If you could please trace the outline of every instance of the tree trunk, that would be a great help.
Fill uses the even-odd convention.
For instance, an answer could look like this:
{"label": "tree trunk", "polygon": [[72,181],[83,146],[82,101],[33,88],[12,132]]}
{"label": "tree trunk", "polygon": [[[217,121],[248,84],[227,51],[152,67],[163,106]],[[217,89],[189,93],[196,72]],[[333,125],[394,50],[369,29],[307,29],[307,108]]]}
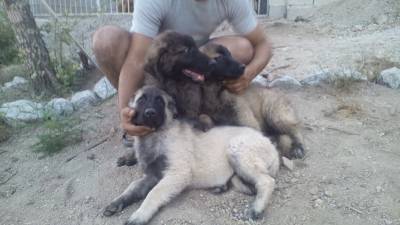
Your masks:
{"label": "tree trunk", "polygon": [[4,0],[4,6],[17,38],[18,44],[24,55],[25,64],[29,72],[31,72],[30,76],[35,92],[38,94],[45,92],[45,94],[60,93],[60,88],[61,86],[56,76],[55,69],[51,66],[49,54],[36,23],[27,0]]}

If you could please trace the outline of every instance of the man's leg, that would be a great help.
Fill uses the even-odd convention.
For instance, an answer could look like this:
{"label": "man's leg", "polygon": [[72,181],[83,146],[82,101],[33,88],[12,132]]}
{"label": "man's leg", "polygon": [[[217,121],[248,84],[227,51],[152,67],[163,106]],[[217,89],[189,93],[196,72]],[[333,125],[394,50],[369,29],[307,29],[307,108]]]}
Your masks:
{"label": "man's leg", "polygon": [[128,31],[116,26],[112,26],[108,25],[100,28],[94,33],[92,41],[92,48],[97,62],[101,69],[106,75],[109,80],[115,88],[118,88],[118,83],[120,70],[126,58],[130,45],[131,34]]}
{"label": "man's leg", "polygon": [[233,57],[234,58],[240,62],[244,64],[249,64],[252,59],[254,54],[254,50],[253,47],[249,41],[245,38],[238,36],[222,36],[220,37],[214,38],[209,41],[209,42],[222,45],[226,47],[231,53]]}

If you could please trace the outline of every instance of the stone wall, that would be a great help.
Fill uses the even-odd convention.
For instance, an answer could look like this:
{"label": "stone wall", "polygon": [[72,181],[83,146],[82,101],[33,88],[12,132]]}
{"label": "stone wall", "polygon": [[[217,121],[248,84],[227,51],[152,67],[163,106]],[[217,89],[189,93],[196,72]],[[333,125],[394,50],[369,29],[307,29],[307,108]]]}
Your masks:
{"label": "stone wall", "polygon": [[269,0],[269,16],[272,18],[284,18],[293,19],[297,17],[298,16],[306,16],[310,14],[315,7],[323,6],[323,5],[339,1],[340,0]]}

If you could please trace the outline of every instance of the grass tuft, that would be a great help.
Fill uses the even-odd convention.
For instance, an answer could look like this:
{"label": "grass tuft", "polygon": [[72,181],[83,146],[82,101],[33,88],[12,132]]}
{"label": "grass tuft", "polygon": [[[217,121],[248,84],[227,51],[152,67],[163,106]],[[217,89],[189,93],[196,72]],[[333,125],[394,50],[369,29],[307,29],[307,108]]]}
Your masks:
{"label": "grass tuft", "polygon": [[70,118],[64,118],[60,119],[52,118],[44,122],[44,127],[45,129],[43,133],[38,135],[38,141],[32,146],[35,152],[43,153],[43,156],[50,156],[61,151],[61,150],[70,145],[72,145],[82,141],[81,129],[77,128],[78,120]]}

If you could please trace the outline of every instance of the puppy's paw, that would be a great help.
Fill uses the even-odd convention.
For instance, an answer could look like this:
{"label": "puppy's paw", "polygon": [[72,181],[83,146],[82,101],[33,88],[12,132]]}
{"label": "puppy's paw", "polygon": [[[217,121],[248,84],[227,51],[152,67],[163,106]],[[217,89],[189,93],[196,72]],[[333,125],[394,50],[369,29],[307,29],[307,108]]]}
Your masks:
{"label": "puppy's paw", "polygon": [[135,221],[127,221],[123,224],[126,225],[145,225],[146,223],[139,222]]}
{"label": "puppy's paw", "polygon": [[148,220],[146,219],[138,213],[136,212],[134,213],[133,213],[131,217],[126,221],[124,225],[142,225],[147,224]]}
{"label": "puppy's paw", "polygon": [[137,160],[135,156],[133,155],[135,154],[127,154],[123,156],[118,158],[117,162],[117,166],[119,167],[126,166],[132,166],[136,164],[137,162]]}
{"label": "puppy's paw", "polygon": [[215,126],[212,120],[209,116],[205,114],[201,114],[197,119],[197,120],[194,125],[194,128],[200,130],[204,131],[202,132],[206,132]]}
{"label": "puppy's paw", "polygon": [[198,121],[194,123],[193,127],[198,130],[200,130],[204,132],[206,132],[212,128],[212,126],[208,125],[210,124],[204,123],[202,121]]}
{"label": "puppy's paw", "polygon": [[301,159],[305,157],[305,151],[303,147],[301,146],[297,146],[293,148],[291,154],[292,152],[291,156],[292,154],[292,158]]}
{"label": "puppy's paw", "polygon": [[264,217],[263,216],[264,211],[260,211],[255,209],[256,208],[251,208],[248,213],[248,215],[249,219],[254,220],[258,220]]}
{"label": "puppy's paw", "polygon": [[223,185],[219,187],[212,188],[210,191],[212,192],[210,193],[217,194],[221,194],[227,191],[229,188],[227,184]]}
{"label": "puppy's paw", "polygon": [[122,166],[126,165],[126,161],[127,161],[125,157],[126,156],[121,156],[123,157],[119,157],[117,160],[117,167],[122,167]]}
{"label": "puppy's paw", "polygon": [[124,207],[124,205],[122,201],[116,201],[118,202],[113,202],[106,207],[103,212],[103,215],[107,217],[111,216],[118,212],[122,211],[122,210]]}

